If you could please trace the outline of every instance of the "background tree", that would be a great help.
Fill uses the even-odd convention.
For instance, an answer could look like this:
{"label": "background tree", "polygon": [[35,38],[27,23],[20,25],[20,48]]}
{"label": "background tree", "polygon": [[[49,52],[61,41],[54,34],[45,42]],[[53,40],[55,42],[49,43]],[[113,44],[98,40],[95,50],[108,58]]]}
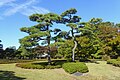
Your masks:
{"label": "background tree", "polygon": [[5,55],[6,59],[14,59],[16,56],[16,47],[14,46],[10,46],[12,47],[7,47],[5,50]]}
{"label": "background tree", "polygon": [[[84,53],[85,55],[82,56],[87,56],[83,58],[88,58],[88,55],[89,55],[89,58],[90,56],[93,56],[94,58],[99,58],[100,56],[99,55],[103,54],[102,47],[103,45],[100,39],[99,39],[98,35],[99,35],[100,31],[99,31],[99,26],[97,26],[102,23],[102,19],[101,18],[92,18],[89,22],[81,22],[78,24],[79,25],[79,29],[81,33],[81,36],[82,38],[79,39],[78,37],[78,41],[81,41],[79,43],[81,45],[81,49],[83,49],[83,52],[82,51],[79,51],[78,53],[80,52],[81,54],[83,54],[83,52],[86,52],[87,54]],[[84,49],[88,49],[87,52]],[[83,41],[82,39],[85,39],[85,41]],[[82,45],[84,45],[83,47]],[[86,41],[88,41],[86,42]],[[87,47],[85,48],[85,47]],[[81,40],[80,39],[81,39]],[[81,42],[82,41],[82,42]],[[80,43],[81,42],[81,43]],[[84,44],[83,43],[84,43]],[[87,44],[86,44],[87,43]],[[85,44],[86,44],[86,45]],[[83,49],[84,48],[84,49]]]}
{"label": "background tree", "polygon": [[[0,54],[0,58],[4,58],[4,55],[3,44],[0,44]],[[0,43],[2,42],[0,39]]]}
{"label": "background tree", "polygon": [[72,56],[71,52],[72,54],[72,49],[74,45],[73,41],[71,40],[66,40],[65,42],[58,47],[58,54],[60,54],[66,59],[68,60],[66,61],[71,61],[72,60]]}

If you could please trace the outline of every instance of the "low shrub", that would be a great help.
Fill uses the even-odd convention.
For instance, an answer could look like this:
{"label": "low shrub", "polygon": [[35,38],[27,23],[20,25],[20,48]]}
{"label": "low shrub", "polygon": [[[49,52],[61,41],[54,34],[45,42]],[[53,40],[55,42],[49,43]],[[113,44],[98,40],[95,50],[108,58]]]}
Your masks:
{"label": "low shrub", "polygon": [[75,62],[77,63],[73,62],[69,63],[71,62],[67,63],[64,63],[62,67],[65,71],[71,74],[77,72],[85,73],[88,72],[88,68],[85,63],[81,62]]}
{"label": "low shrub", "polygon": [[120,61],[120,57],[119,58],[118,56],[117,61]]}
{"label": "low shrub", "polygon": [[116,59],[109,59],[111,60],[107,60],[107,64],[112,64],[116,62]]}
{"label": "low shrub", "polygon": [[41,65],[34,65],[31,63],[20,63],[15,65],[18,67],[19,67],[27,69],[44,69],[45,67]]}
{"label": "low shrub", "polygon": [[117,62],[113,63],[113,66],[120,67],[120,61],[115,61]]}
{"label": "low shrub", "polygon": [[50,69],[61,68],[63,63],[66,61],[61,61],[57,62],[56,60],[52,62],[51,65],[48,65],[48,62],[44,62],[34,63],[19,63],[15,65],[18,67],[19,67],[27,69]]}
{"label": "low shrub", "polygon": [[120,61],[119,61],[115,59],[110,59],[112,60],[108,60],[107,63],[108,64],[112,64],[113,66],[120,67]]}
{"label": "low shrub", "polygon": [[38,60],[27,60],[15,59],[11,60],[7,59],[0,59],[0,64],[4,64],[17,63],[23,63],[36,61],[42,61],[42,59]]}
{"label": "low shrub", "polygon": [[61,68],[61,65],[49,65],[45,66],[45,69],[50,69]]}

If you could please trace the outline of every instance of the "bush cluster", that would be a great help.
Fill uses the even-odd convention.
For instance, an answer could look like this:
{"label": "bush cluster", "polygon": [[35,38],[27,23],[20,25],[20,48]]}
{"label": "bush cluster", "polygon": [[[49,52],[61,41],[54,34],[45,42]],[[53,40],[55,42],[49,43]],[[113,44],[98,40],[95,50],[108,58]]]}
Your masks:
{"label": "bush cluster", "polygon": [[0,60],[0,64],[4,64],[15,63],[19,63],[32,62],[37,60],[22,60],[18,59],[14,60],[2,59]]}
{"label": "bush cluster", "polygon": [[107,61],[107,64],[112,64],[113,66],[120,67],[120,60],[116,59],[111,59]]}
{"label": "bush cluster", "polygon": [[41,65],[34,65],[31,63],[20,63],[15,65],[18,67],[19,67],[27,69],[43,69],[45,68]]}
{"label": "bush cluster", "polygon": [[65,60],[55,60],[53,61],[52,61],[51,65],[48,65],[48,62],[38,62],[30,63],[32,62],[26,63],[19,63],[15,65],[18,67],[19,67],[27,69],[49,69],[62,68],[67,72],[71,74],[77,72],[85,73],[89,71],[88,68],[84,62],[68,62]]}
{"label": "bush cluster", "polygon": [[64,63],[62,67],[65,71],[71,74],[77,72],[85,73],[89,71],[88,68],[85,63],[81,62],[78,62],[74,63],[76,62],[73,62],[69,63]]}
{"label": "bush cluster", "polygon": [[20,63],[15,65],[18,67],[19,67],[27,69],[50,69],[61,68],[62,66],[60,62],[60,64],[58,63],[51,62],[53,63],[50,65],[49,66],[47,62],[41,62],[39,63]]}
{"label": "bush cluster", "polygon": [[54,61],[50,64],[52,65],[48,65],[48,62],[41,62],[37,63],[39,62],[33,63],[28,62],[30,63],[19,63],[15,65],[18,67],[19,67],[27,69],[49,69],[62,68],[67,72],[71,74],[76,72],[80,72],[83,73],[88,72],[88,68],[85,63],[81,62],[67,62],[63,60],[64,61]]}
{"label": "bush cluster", "polygon": [[107,60],[107,64],[112,64],[116,62],[116,59],[109,59],[111,60]]}
{"label": "bush cluster", "polygon": [[119,58],[118,56],[117,61],[120,61],[120,57]]}

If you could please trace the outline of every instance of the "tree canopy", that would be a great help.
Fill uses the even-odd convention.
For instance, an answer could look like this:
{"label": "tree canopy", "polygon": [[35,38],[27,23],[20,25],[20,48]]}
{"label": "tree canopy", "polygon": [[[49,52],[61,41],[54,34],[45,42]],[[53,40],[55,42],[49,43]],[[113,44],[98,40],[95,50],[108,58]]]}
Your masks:
{"label": "tree canopy", "polygon": [[[119,43],[120,37],[120,24],[118,23],[116,24],[112,22],[105,22],[100,18],[93,18],[86,22],[81,22],[81,17],[77,15],[76,16],[77,10],[74,8],[70,8],[72,9],[67,10],[60,15],[54,13],[40,14],[34,14],[30,16],[29,17],[30,20],[34,22],[35,22],[39,23],[30,27],[22,27],[20,30],[23,32],[27,33],[29,35],[19,40],[20,44],[19,52],[20,50],[22,55],[27,55],[27,54],[31,55],[36,53],[43,54],[45,51],[48,55],[48,62],[51,63],[51,56],[54,50],[55,50],[56,54],[54,55],[63,55],[61,56],[70,60],[75,61],[76,59],[81,60],[81,59],[96,58],[101,58],[105,55],[112,57],[110,58],[115,58],[119,56],[120,56],[120,41]],[[61,29],[53,25],[55,25],[56,24],[62,24],[69,28],[69,30],[64,30],[66,29],[61,30]],[[55,47],[54,48],[54,49],[51,48]]]}

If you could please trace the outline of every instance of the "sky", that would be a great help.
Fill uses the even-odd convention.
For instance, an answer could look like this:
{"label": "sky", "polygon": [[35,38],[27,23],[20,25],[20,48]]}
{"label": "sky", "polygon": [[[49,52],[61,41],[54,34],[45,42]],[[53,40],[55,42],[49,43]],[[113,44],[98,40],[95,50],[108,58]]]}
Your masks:
{"label": "sky", "polygon": [[[118,23],[120,23],[120,0],[0,0],[0,40],[2,40],[2,44],[3,44],[5,50],[6,47],[15,46],[18,48],[20,44],[19,43],[19,39],[20,39],[26,36],[26,33],[21,32],[20,29],[22,27],[29,27],[35,25],[36,23],[29,20],[29,16],[32,14],[36,13],[45,14],[50,12],[58,14],[60,14],[65,11],[71,8],[76,8],[78,12],[76,13],[83,19],[80,21],[88,21],[92,18],[94,17],[97,18],[102,18],[104,22],[105,21],[108,21]],[[60,26],[59,24],[58,26]]]}

